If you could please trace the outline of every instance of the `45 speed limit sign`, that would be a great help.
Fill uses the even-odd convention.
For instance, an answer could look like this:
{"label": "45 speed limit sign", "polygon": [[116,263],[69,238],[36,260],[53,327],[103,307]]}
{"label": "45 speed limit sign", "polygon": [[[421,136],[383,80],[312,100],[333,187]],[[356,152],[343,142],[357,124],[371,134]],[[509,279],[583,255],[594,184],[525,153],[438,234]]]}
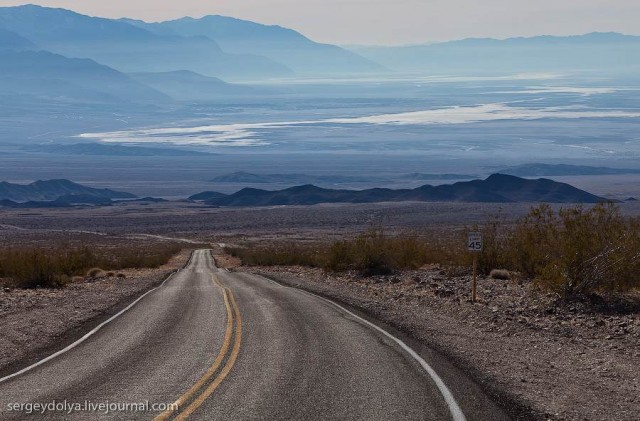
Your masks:
{"label": "45 speed limit sign", "polygon": [[468,233],[468,242],[467,240],[468,247],[468,251],[471,252],[482,252],[483,248],[483,242],[482,233],[478,232],[472,232]]}

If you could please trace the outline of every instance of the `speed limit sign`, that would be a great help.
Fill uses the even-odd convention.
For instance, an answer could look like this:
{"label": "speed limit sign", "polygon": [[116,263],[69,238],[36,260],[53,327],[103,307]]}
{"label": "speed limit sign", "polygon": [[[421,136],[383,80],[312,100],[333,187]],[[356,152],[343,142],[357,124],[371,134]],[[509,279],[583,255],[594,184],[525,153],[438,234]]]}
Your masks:
{"label": "speed limit sign", "polygon": [[469,232],[468,235],[468,242],[467,240],[468,247],[468,251],[471,252],[482,252],[483,248],[483,242],[482,233],[478,232]]}

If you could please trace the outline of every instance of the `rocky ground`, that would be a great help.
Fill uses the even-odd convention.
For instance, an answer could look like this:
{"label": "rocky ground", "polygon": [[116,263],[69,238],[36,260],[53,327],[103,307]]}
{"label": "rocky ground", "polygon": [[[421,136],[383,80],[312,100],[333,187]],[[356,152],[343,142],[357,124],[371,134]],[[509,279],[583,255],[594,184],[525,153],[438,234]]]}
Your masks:
{"label": "rocky ground", "polygon": [[125,274],[124,278],[115,276],[96,278],[82,278],[62,289],[12,289],[3,287],[0,291],[0,377],[50,354],[53,349],[58,350],[63,344],[73,342],[89,330],[127,305],[134,298],[163,281],[171,273],[185,264],[190,253],[186,250],[171,259],[167,264],[157,269],[135,269],[119,271],[116,274]]}
{"label": "rocky ground", "polygon": [[469,301],[471,277],[464,274],[455,275],[434,266],[393,276],[364,278],[352,272],[338,276],[324,274],[321,270],[297,267],[274,268],[270,267],[238,268],[238,261],[228,258],[218,259],[219,263],[237,270],[247,270],[330,297],[357,308],[393,326],[446,355],[459,366],[468,370],[490,393],[505,394],[528,409],[534,419],[575,420],[638,420],[640,407],[640,300],[638,294],[619,297],[610,302],[598,296],[560,304],[557,297],[539,292],[528,282],[521,283],[487,278],[480,279],[477,304]]}

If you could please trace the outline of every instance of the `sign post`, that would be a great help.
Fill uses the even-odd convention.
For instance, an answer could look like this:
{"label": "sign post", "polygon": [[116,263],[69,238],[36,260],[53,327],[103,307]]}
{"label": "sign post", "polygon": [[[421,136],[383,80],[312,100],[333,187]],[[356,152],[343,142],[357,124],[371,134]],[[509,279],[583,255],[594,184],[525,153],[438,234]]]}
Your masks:
{"label": "sign post", "polygon": [[473,272],[472,295],[472,302],[476,303],[477,299],[477,281],[478,259],[478,255],[483,249],[483,242],[482,233],[478,232],[469,232],[468,235],[467,247],[469,252],[473,253]]}

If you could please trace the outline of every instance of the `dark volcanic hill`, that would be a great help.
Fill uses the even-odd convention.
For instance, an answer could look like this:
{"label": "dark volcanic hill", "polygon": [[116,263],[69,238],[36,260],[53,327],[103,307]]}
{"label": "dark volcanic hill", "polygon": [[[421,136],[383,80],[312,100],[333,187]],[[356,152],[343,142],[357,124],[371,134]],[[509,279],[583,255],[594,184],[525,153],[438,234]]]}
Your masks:
{"label": "dark volcanic hill", "polygon": [[474,202],[497,203],[526,202],[571,203],[594,203],[606,201],[608,199],[596,196],[567,184],[545,179],[529,180],[509,175],[495,174],[484,180],[477,180],[437,186],[426,185],[415,189],[405,189],[395,190],[382,188],[363,190],[339,190],[325,189],[311,185],[299,186],[277,191],[272,191],[250,188],[246,188],[227,196],[215,196],[208,198],[204,195],[200,196],[206,203],[216,206],[267,206],[290,205],[312,205],[322,203],[369,203],[393,201],[452,202]]}
{"label": "dark volcanic hill", "polygon": [[37,181],[27,185],[14,184],[6,182],[0,182],[0,200],[8,200],[14,202],[47,201],[54,201],[58,200],[62,203],[78,203],[74,200],[80,200],[84,203],[97,203],[112,199],[123,199],[136,198],[133,194],[106,189],[98,189],[85,186],[67,180],[61,179],[59,180]]}

